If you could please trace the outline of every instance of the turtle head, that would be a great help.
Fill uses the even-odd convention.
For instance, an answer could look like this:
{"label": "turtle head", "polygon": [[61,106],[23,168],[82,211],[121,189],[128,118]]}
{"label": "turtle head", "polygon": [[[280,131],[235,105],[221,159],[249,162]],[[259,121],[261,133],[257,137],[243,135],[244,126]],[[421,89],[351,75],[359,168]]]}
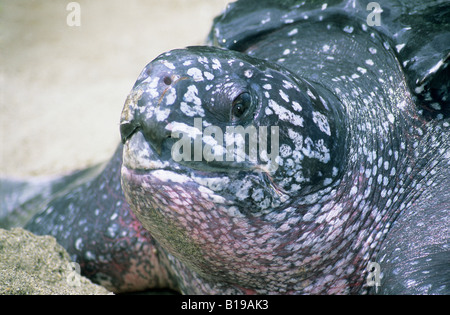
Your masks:
{"label": "turtle head", "polygon": [[[251,225],[256,217],[261,224],[271,225],[273,217],[299,198],[327,189],[337,182],[343,157],[344,123],[332,104],[337,100],[324,89],[297,77],[280,66],[236,52],[218,48],[198,46],[164,53],[148,64],[140,75],[125,103],[121,118],[121,134],[124,145],[122,175],[122,185],[131,207],[146,228],[177,257],[196,266],[195,270],[201,273],[225,271],[214,267],[216,263],[236,258],[236,250],[249,246],[255,239]],[[235,239],[237,248],[230,248],[229,253],[216,241],[222,237]],[[237,261],[252,260],[251,255]],[[228,268],[235,269],[230,261]],[[252,263],[258,264],[255,257]]]}
{"label": "turtle head", "polygon": [[127,168],[144,171],[166,170],[204,178],[222,176],[235,177],[240,173],[264,180],[278,191],[290,196],[308,193],[328,186],[338,174],[342,155],[338,153],[343,145],[342,118],[334,111],[332,95],[325,90],[293,75],[288,71],[276,65],[232,51],[211,47],[198,46],[166,52],[148,64],[139,77],[125,104],[121,119],[121,140],[126,144],[124,163]]}

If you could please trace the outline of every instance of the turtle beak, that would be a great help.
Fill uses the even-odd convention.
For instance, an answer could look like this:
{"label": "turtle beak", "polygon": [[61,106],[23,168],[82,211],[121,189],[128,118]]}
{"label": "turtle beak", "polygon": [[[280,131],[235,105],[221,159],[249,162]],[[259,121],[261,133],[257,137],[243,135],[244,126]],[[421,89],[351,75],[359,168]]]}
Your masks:
{"label": "turtle beak", "polygon": [[[121,114],[120,129],[122,143],[125,144],[135,133],[140,132],[143,134],[145,139],[156,153],[161,156],[163,142],[168,138],[170,138],[171,134],[169,130],[166,129],[167,121],[163,120],[158,120],[158,116],[156,114],[148,115],[148,110],[153,106],[158,110],[159,105],[151,105],[154,103],[148,100],[148,98],[143,90],[144,87],[137,86],[128,96]],[[141,112],[142,108],[146,109]]]}
{"label": "turtle beak", "polygon": [[123,120],[120,125],[121,140],[124,145],[134,134],[138,132],[142,132],[145,138],[145,139],[156,153],[161,156],[162,148],[163,143],[166,139],[171,137],[170,131],[165,128],[165,124],[155,121],[151,120],[147,120],[145,124],[141,124],[138,120],[130,120],[132,121]]}
{"label": "turtle beak", "polygon": [[142,96],[144,90],[138,89],[134,89],[128,96],[126,100],[121,114],[120,123],[120,128],[121,140],[123,144],[136,132],[139,130],[140,126],[138,122],[135,118],[135,110],[138,102]]}
{"label": "turtle beak", "polygon": [[131,136],[139,130],[139,125],[135,124],[132,123],[134,122],[122,122],[120,126],[121,140],[122,144],[125,144],[127,140],[131,138]]}

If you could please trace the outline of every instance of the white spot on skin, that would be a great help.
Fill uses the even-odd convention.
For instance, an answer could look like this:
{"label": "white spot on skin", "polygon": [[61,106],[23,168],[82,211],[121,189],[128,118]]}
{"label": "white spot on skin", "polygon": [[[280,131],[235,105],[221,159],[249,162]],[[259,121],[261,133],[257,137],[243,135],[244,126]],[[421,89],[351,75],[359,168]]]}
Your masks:
{"label": "white spot on skin", "polygon": [[321,8],[322,11],[326,9],[327,7],[327,3],[324,3]]}
{"label": "white spot on skin", "polygon": [[171,181],[175,183],[179,183],[182,184],[191,181],[191,180],[188,176],[169,171],[165,170],[156,170],[149,173],[153,176],[159,179],[159,180],[167,182],[167,181]]}
{"label": "white spot on skin", "polygon": [[318,126],[320,130],[329,136],[331,136],[331,133],[329,124],[327,118],[322,114],[318,112],[313,112],[313,119],[314,123]]}
{"label": "white spot on skin", "polygon": [[400,52],[403,48],[404,48],[405,44],[398,44],[400,45],[396,45],[396,49],[399,54]]}
{"label": "white spot on skin", "polygon": [[422,93],[424,89],[425,84],[422,84],[422,85],[415,88],[415,92],[418,94]]}
{"label": "white spot on skin", "polygon": [[294,85],[293,85],[289,82],[285,80],[283,80],[283,86],[285,89],[289,89],[294,88]]}
{"label": "white spot on skin", "polygon": [[362,74],[364,74],[368,71],[366,69],[361,67],[357,67],[357,70]]}
{"label": "white spot on skin", "polygon": [[319,95],[319,97],[322,103],[327,110],[329,110],[329,108],[326,101],[322,98],[323,97]]}
{"label": "white spot on skin", "polygon": [[200,57],[199,56],[198,61],[203,64],[207,64],[208,62],[208,58],[206,57]]}
{"label": "white spot on skin", "polygon": [[267,90],[271,90],[272,88],[273,87],[269,84],[266,84],[262,87]]}
{"label": "white spot on skin", "polygon": [[270,22],[271,19],[270,16],[266,18],[262,20],[261,21],[262,26],[263,25],[269,22]]}
{"label": "white spot on skin", "polygon": [[281,157],[285,158],[291,155],[292,154],[292,150],[291,147],[285,144],[282,144],[280,147],[280,153]]}
{"label": "white spot on skin", "polygon": [[82,248],[82,244],[83,246],[82,239],[80,238],[78,238],[75,243],[75,247],[79,252]]}
{"label": "white spot on skin", "polygon": [[205,71],[204,73],[204,77],[205,76],[207,80],[212,80],[214,79],[214,75],[209,72]]}
{"label": "white spot on skin", "polygon": [[[326,164],[330,161],[330,156],[328,148],[324,145],[324,143],[323,139],[321,139],[314,143],[312,139],[308,137],[307,137],[304,142],[306,147],[303,147],[302,152],[304,155],[310,158],[315,158],[322,162]],[[313,148],[317,148],[317,151],[314,151]]]}
{"label": "white spot on skin", "polygon": [[395,120],[394,116],[392,114],[388,114],[388,120],[393,124]]}
{"label": "white spot on skin", "polygon": [[374,64],[373,60],[369,59],[365,60],[365,63],[368,65],[373,66]]}
{"label": "white spot on skin", "polygon": [[204,112],[203,108],[199,105],[190,106],[185,102],[181,102],[180,105],[180,110],[186,115],[190,117],[199,116],[204,117]]}
{"label": "white spot on skin", "polygon": [[407,104],[405,100],[403,100],[398,104],[397,105],[397,106],[399,109],[404,110],[406,108],[406,104]]}
{"label": "white spot on skin", "polygon": [[430,106],[434,109],[438,111],[440,111],[442,109],[439,103],[431,103]]}
{"label": "white spot on skin", "polygon": [[192,103],[198,106],[201,106],[202,104],[201,99],[196,95],[198,95],[198,91],[196,86],[192,85],[188,87],[188,91],[184,94],[184,98],[183,96],[184,101]]}
{"label": "white spot on skin", "polygon": [[303,147],[303,136],[289,128],[288,131],[289,138],[292,139],[293,142],[295,146],[295,150],[297,151],[301,151]]}
{"label": "white spot on skin", "polygon": [[294,114],[285,108],[281,106],[271,99],[270,101],[269,99],[269,105],[278,116],[280,120],[291,122],[294,125],[303,127],[303,119],[301,116]]}
{"label": "white spot on skin", "polygon": [[166,100],[166,105],[173,105],[176,99],[176,90],[174,88],[170,88],[168,94],[167,92],[165,96]]}
{"label": "white spot on skin", "polygon": [[300,112],[302,111],[302,107],[301,106],[298,102],[294,101],[292,103],[292,108],[297,111]]}
{"label": "white spot on skin", "polygon": [[159,93],[156,88],[158,84],[160,78],[156,77],[148,84],[147,91],[146,91],[152,98],[156,98],[159,97]]}
{"label": "white spot on skin", "polygon": [[369,47],[369,52],[372,54],[376,54],[377,53],[377,49],[373,47]]}
{"label": "white spot on skin", "polygon": [[402,150],[405,150],[406,148],[406,144],[403,142],[401,142],[400,146]]}
{"label": "white spot on skin", "polygon": [[206,178],[202,177],[197,177],[193,176],[192,179],[197,183],[200,185],[212,190],[213,191],[219,191],[224,189],[230,183],[230,179],[226,177],[215,177],[211,178],[207,177]]}
{"label": "white spot on skin", "polygon": [[338,173],[338,169],[335,167],[333,167],[332,172],[332,176],[335,177],[336,177]]}
{"label": "white spot on skin", "polygon": [[343,30],[345,32],[351,34],[353,32],[354,28],[351,26],[345,26]]}
{"label": "white spot on skin", "polygon": [[307,88],[307,93],[312,99],[316,100],[317,99],[315,95],[308,89]]}
{"label": "white spot on skin", "polygon": [[342,206],[339,204],[338,204],[333,208],[332,208],[326,216],[325,218],[326,222],[329,222],[334,218],[339,215],[342,211]]}
{"label": "white spot on skin", "polygon": [[251,70],[246,70],[244,73],[245,77],[250,78],[253,76],[253,71]]}
{"label": "white spot on skin", "polygon": [[159,106],[155,111],[157,121],[163,121],[168,118],[169,114],[170,114],[170,109],[168,109],[160,110]]}
{"label": "white spot on skin", "polygon": [[219,60],[215,58],[211,60],[213,61],[212,69],[213,68],[215,70],[221,69],[221,64]]}
{"label": "white spot on skin", "polygon": [[290,36],[292,36],[298,33],[298,29],[296,28],[292,29],[290,32],[289,31],[287,35]]}
{"label": "white spot on skin", "polygon": [[195,68],[192,68],[188,69],[187,74],[192,77],[193,77],[194,81],[199,82],[204,80],[202,72],[200,69],[193,67]]}
{"label": "white spot on skin", "polygon": [[279,90],[280,95],[283,99],[284,100],[287,102],[289,102],[289,98],[287,94],[286,94],[281,90]]}
{"label": "white spot on skin", "polygon": [[171,63],[166,60],[162,60],[164,61],[162,63],[168,68],[172,70],[176,69],[175,68],[175,66]]}
{"label": "white spot on skin", "polygon": [[283,55],[287,55],[290,54],[290,49],[285,49],[283,53]]}

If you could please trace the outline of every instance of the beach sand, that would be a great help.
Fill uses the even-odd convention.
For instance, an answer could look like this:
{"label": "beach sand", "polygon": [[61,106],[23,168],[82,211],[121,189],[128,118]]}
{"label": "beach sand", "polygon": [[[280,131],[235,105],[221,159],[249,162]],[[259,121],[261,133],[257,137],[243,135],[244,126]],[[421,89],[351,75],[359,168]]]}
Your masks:
{"label": "beach sand", "polygon": [[162,52],[172,49],[204,43],[214,17],[222,12],[229,0],[141,0],[77,1],[80,7],[80,26],[68,26],[67,18],[73,11],[67,11],[67,1],[0,0],[0,176],[21,177],[62,174],[108,160],[120,141],[119,120],[123,104],[137,77],[146,64]]}

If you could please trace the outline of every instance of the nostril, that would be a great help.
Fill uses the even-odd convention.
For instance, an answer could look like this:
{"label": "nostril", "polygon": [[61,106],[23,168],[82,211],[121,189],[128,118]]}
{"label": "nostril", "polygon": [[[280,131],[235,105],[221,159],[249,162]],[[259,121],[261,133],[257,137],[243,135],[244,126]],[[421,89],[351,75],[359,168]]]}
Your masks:
{"label": "nostril", "polygon": [[172,79],[170,77],[166,76],[163,80],[163,82],[167,85],[171,85],[172,81]]}

